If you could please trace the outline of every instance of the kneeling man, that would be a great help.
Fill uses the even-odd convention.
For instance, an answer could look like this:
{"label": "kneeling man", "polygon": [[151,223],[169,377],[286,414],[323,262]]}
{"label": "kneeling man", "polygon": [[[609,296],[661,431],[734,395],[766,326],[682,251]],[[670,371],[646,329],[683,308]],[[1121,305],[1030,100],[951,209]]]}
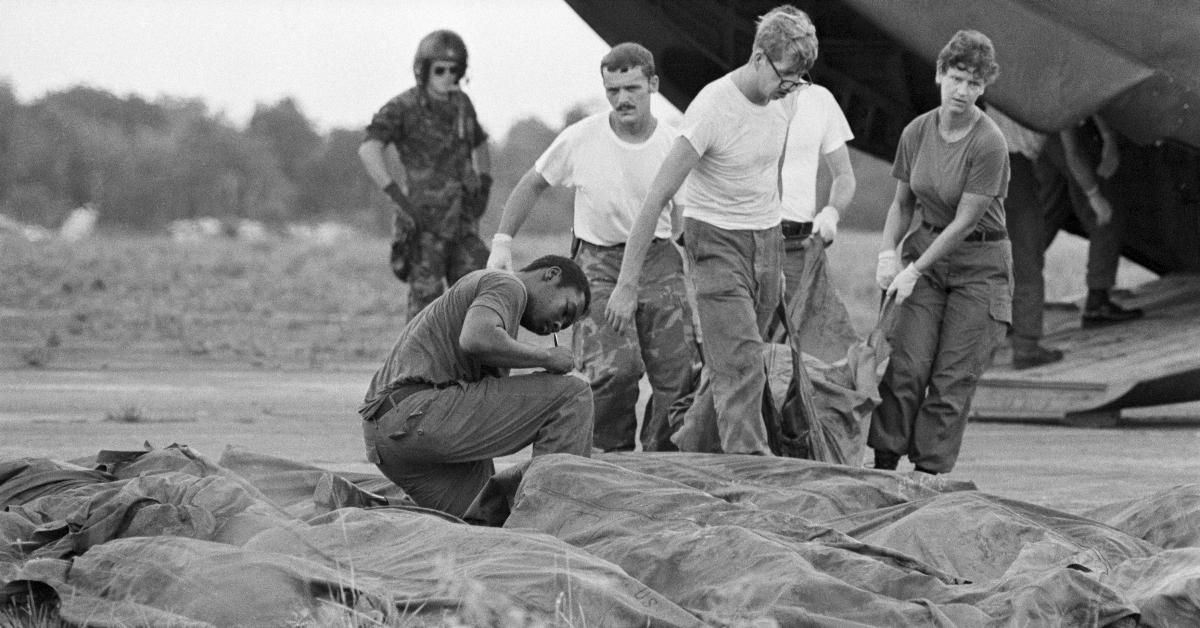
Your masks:
{"label": "kneeling man", "polygon": [[[575,362],[569,347],[541,347],[517,341],[518,325],[544,336],[568,327],[585,314],[590,304],[590,289],[583,271],[568,258],[550,255],[538,259],[516,273],[485,269],[467,274],[408,322],[386,361],[374,376],[360,410],[368,459],[420,505],[461,516],[494,471],[493,458],[517,452],[532,443],[534,456],[551,453],[591,454],[594,404],[588,382],[567,374]],[[509,368],[539,368],[545,371],[509,377]]]}

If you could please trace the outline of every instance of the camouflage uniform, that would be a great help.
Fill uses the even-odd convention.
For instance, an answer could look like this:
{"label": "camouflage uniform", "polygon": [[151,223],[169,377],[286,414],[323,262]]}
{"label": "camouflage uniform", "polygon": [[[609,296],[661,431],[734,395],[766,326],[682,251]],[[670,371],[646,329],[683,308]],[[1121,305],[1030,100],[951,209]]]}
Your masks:
{"label": "camouflage uniform", "polygon": [[592,295],[588,316],[576,323],[572,341],[577,365],[591,383],[595,410],[593,445],[606,451],[634,449],[636,424],[635,408],[639,394],[639,381],[645,372],[653,390],[645,412],[640,438],[644,451],[676,450],[669,439],[671,430],[668,413],[673,402],[691,390],[694,369],[700,362],[691,310],[685,290],[682,257],[670,239],[655,239],[648,251],[639,291],[636,318],[636,335],[618,333],[604,320],[607,304],[617,280],[624,252],[624,245],[602,246],[580,241],[575,259],[589,279]]}
{"label": "camouflage uniform", "polygon": [[396,276],[409,284],[409,319],[443,293],[446,284],[452,284],[467,273],[485,267],[488,251],[478,235],[478,221],[486,208],[480,200],[480,179],[472,166],[471,151],[488,140],[487,134],[479,125],[469,96],[454,91],[446,101],[429,98],[417,86],[393,98],[376,113],[366,131],[367,138],[395,145],[406,174],[408,196],[414,207],[415,230],[406,230],[398,216],[394,219],[391,264]]}

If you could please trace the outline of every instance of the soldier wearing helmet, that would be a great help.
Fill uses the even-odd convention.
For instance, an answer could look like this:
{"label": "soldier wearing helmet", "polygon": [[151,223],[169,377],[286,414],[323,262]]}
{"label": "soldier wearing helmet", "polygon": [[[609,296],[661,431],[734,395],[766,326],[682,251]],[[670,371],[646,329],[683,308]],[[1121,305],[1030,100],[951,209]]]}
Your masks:
{"label": "soldier wearing helmet", "polygon": [[[391,99],[374,115],[358,153],[369,176],[395,202],[390,262],[394,274],[409,285],[409,318],[442,294],[446,287],[467,273],[484,267],[489,253],[478,235],[478,222],[486,208],[491,182],[487,135],[479,124],[471,99],[458,86],[467,68],[468,53],[462,38],[450,30],[437,30],[422,38],[412,63],[416,85]],[[394,179],[383,154],[388,144],[396,146],[403,172]]]}

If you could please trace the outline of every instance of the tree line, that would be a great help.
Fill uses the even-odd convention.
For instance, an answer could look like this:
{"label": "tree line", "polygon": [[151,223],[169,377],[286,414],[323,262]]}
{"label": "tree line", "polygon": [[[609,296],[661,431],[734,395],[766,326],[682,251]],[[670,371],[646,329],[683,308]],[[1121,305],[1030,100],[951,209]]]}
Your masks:
{"label": "tree line", "polygon": [[[121,96],[85,85],[50,93],[27,104],[19,102],[10,83],[0,82],[0,212],[22,222],[54,228],[73,208],[89,203],[99,209],[101,225],[132,230],[157,230],[175,220],[213,216],[229,222],[248,218],[268,224],[335,220],[385,232],[390,220],[390,202],[368,179],[355,152],[363,138],[363,127],[319,133],[294,99],[286,97],[273,104],[259,104],[243,129],[213,111],[200,99],[162,98],[150,102],[136,95]],[[518,121],[498,144],[496,131],[491,129],[494,187],[483,231],[491,233],[508,192],[559,132],[534,117]],[[542,202],[544,219],[530,221],[527,229],[549,231],[570,229],[569,198],[559,192]],[[563,128],[587,114],[578,104],[564,115]],[[364,111],[364,128],[373,111]]]}

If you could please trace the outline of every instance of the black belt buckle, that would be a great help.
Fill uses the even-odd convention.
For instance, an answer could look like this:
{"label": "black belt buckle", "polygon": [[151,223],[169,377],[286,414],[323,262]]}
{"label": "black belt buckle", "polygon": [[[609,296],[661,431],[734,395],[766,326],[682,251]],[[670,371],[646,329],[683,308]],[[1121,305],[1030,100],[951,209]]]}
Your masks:
{"label": "black belt buckle", "polygon": [[801,222],[786,220],[781,221],[781,228],[782,234],[785,239],[800,239],[809,237],[812,233],[812,222]]}

